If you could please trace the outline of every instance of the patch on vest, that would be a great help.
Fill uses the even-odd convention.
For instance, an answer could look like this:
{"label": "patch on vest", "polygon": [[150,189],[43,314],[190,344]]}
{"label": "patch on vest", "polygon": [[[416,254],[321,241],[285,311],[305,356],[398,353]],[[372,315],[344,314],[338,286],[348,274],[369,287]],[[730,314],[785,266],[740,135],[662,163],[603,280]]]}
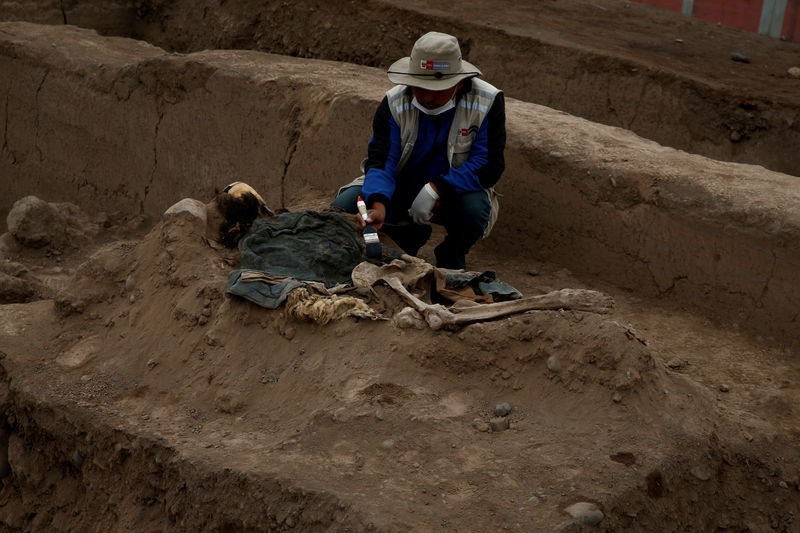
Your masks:
{"label": "patch on vest", "polygon": [[478,130],[477,126],[474,125],[469,128],[463,128],[459,129],[458,135],[464,137],[466,137],[473,133],[477,135]]}

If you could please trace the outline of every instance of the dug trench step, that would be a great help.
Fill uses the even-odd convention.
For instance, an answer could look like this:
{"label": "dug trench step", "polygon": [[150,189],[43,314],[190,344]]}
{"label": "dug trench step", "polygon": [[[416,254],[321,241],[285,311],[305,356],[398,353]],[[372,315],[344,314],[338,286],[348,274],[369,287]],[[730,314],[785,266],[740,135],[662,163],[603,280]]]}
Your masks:
{"label": "dug trench step", "polygon": [[602,524],[610,530],[673,531],[709,531],[722,530],[745,531],[792,531],[796,526],[795,520],[800,508],[798,501],[798,466],[791,439],[776,435],[770,436],[770,447],[780,446],[784,451],[773,457],[754,452],[759,446],[743,446],[741,437],[723,441],[713,431],[705,441],[688,443],[678,456],[665,457],[659,466],[639,465],[634,455],[625,470],[634,469],[640,477],[640,482],[634,490],[623,491],[605,505],[606,518]]}
{"label": "dug trench step", "polygon": [[[535,2],[519,2],[496,10],[478,1],[462,2],[456,11],[421,1],[375,0],[364,2],[302,0],[289,3],[248,0],[224,3],[193,0],[180,0],[168,3],[152,0],[130,3],[88,0],[66,6],[63,15],[71,24],[94,29],[104,34],[140,38],[170,51],[189,52],[210,49],[245,49],[293,56],[351,62],[368,66],[385,67],[409,50],[417,37],[434,27],[460,36],[465,56],[480,67],[487,78],[515,99],[540,103],[592,120],[629,129],[659,143],[717,159],[757,164],[794,175],[800,175],[800,157],[793,148],[800,140],[796,84],[786,76],[786,68],[794,64],[798,45],[718,26],[671,12],[620,0],[542,6]],[[62,14],[56,5],[11,6],[7,19],[61,24]],[[719,67],[730,62],[729,53],[742,47],[754,51],[759,68]],[[652,35],[652,28],[670,27],[668,33]],[[765,66],[765,56],[782,59]],[[710,63],[714,72],[705,72]]]}
{"label": "dug trench step", "polygon": [[[86,29],[0,22],[0,75],[13,81],[0,89],[6,136],[0,172],[0,215],[5,215],[15,199],[34,193],[49,201],[72,200],[88,210],[142,210],[156,216],[182,197],[212,198],[215,189],[236,179],[253,185],[272,207],[307,190],[326,191],[330,197],[355,175],[363,156],[374,110],[389,85],[383,70],[236,50],[174,55],[140,41],[101,37]],[[721,162],[664,147],[624,130],[597,124],[537,105],[508,98],[506,171],[496,190],[503,196],[500,219],[489,239],[480,244],[497,256],[548,260],[643,295],[658,297],[780,342],[795,343],[800,293],[800,252],[794,244],[800,237],[800,183],[796,178],[749,165]],[[290,167],[285,165],[290,141],[295,143]],[[62,105],[66,93],[75,106]]]}
{"label": "dug trench step", "polygon": [[[117,419],[101,407],[83,402],[78,405],[66,405],[41,392],[48,387],[30,388],[17,372],[13,387],[4,395],[2,409],[5,426],[0,441],[8,455],[8,462],[0,465],[0,523],[12,530],[47,531],[51,529],[125,531],[158,529],[165,531],[270,531],[294,529],[312,532],[335,531],[379,531],[359,511],[327,492],[310,490],[285,479],[233,467],[219,468],[219,454],[185,445],[178,449],[172,440]],[[8,389],[7,376],[1,385]]]}

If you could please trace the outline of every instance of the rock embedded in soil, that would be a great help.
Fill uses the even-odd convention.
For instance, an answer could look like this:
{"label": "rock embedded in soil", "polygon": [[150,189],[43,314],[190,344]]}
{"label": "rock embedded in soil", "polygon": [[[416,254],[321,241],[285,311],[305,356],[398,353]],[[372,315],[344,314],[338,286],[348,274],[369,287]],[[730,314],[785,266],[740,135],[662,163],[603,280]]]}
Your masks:
{"label": "rock embedded in soil", "polygon": [[188,198],[184,198],[174,204],[165,211],[163,215],[177,215],[183,213],[187,213],[203,222],[203,224],[207,224],[207,209],[206,205],[196,199]]}
{"label": "rock embedded in soil", "polygon": [[690,472],[693,476],[699,480],[704,481],[708,481],[711,477],[711,473],[709,469],[703,466],[699,465],[692,468]]}
{"label": "rock embedded in soil", "polygon": [[510,404],[506,402],[495,405],[494,414],[499,417],[505,417],[509,415],[512,410],[512,408]]}
{"label": "rock embedded in soil", "polygon": [[19,303],[25,302],[29,298],[34,295],[35,291],[30,283],[18,277],[13,277],[0,271],[0,304]]}
{"label": "rock embedded in soil", "polygon": [[66,240],[66,227],[67,221],[55,206],[35,196],[27,196],[15,202],[7,218],[7,225],[10,233],[23,245],[32,248],[40,248],[52,244],[59,244]]}
{"label": "rock embedded in soil", "polygon": [[551,355],[547,360],[547,365],[548,369],[552,372],[557,373],[561,370],[561,364],[557,356]]}
{"label": "rock embedded in soil", "polygon": [[472,427],[478,431],[485,432],[489,432],[491,429],[490,425],[485,421],[479,418],[475,418],[472,423]]}
{"label": "rock embedded in soil", "polygon": [[731,60],[738,62],[746,63],[750,63],[750,59],[749,55],[742,51],[736,51],[731,54]]}
{"label": "rock embedded in soil", "polygon": [[497,417],[491,419],[489,423],[491,428],[492,432],[500,432],[510,428],[510,426],[508,417]]}
{"label": "rock embedded in soil", "polygon": [[587,502],[577,502],[567,507],[565,511],[578,522],[584,525],[590,526],[594,526],[600,523],[603,519],[604,515],[600,509],[595,504]]}
{"label": "rock embedded in soil", "polygon": [[677,357],[673,357],[675,358],[670,359],[666,364],[669,368],[677,370],[682,368],[685,366],[685,362],[679,358]]}

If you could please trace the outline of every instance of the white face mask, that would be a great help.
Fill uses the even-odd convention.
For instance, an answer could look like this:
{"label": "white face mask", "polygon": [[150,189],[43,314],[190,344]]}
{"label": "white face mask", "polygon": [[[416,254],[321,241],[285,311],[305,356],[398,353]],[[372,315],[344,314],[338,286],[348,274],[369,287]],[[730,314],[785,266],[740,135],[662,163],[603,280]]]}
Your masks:
{"label": "white face mask", "polygon": [[419,103],[415,96],[412,100],[412,105],[424,113],[428,115],[438,115],[447,112],[455,107],[455,93],[452,98],[448,102],[442,106],[434,109],[430,109],[426,108]]}

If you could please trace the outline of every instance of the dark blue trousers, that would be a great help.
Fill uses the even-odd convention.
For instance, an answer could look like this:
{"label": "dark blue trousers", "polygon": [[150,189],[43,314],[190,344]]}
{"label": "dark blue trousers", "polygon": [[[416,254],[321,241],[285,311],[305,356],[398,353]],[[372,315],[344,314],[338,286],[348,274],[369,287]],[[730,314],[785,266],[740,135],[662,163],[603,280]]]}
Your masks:
{"label": "dark blue trousers", "polygon": [[[488,194],[484,190],[457,195],[444,195],[440,198],[438,207],[434,209],[432,222],[444,226],[447,236],[434,250],[437,268],[466,269],[466,255],[475,242],[482,237],[490,219],[491,205]],[[432,231],[430,226],[414,224],[408,214],[408,206],[392,206],[392,208],[381,230],[393,240],[407,253],[414,256],[430,237]],[[357,213],[357,199],[361,194],[361,187],[356,185],[343,190],[330,204],[352,214]]]}

